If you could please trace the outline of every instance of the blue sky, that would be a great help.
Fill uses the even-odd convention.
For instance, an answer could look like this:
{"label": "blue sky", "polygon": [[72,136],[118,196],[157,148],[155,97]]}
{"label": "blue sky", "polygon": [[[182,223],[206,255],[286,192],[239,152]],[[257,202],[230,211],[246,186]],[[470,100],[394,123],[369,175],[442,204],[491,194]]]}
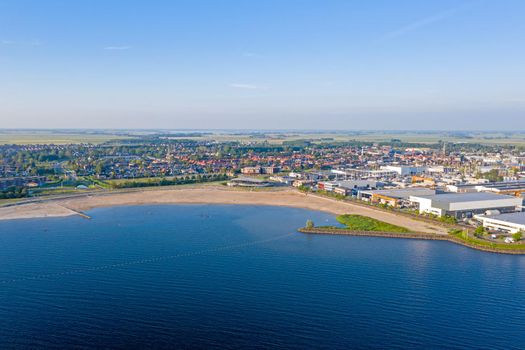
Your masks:
{"label": "blue sky", "polygon": [[525,0],[443,0],[429,1],[385,0],[179,0],[166,1],[0,0],[0,127],[136,128],[389,129],[501,129],[508,130],[525,129]]}

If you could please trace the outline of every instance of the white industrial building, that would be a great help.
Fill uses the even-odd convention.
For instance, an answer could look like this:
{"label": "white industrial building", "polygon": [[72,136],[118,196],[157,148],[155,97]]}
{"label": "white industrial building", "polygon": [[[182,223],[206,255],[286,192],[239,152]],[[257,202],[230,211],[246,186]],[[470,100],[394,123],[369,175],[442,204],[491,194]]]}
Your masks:
{"label": "white industrial building", "polygon": [[401,176],[414,175],[420,174],[424,172],[428,168],[424,167],[411,166],[403,165],[390,165],[386,166],[382,166],[381,168],[382,170],[391,171],[396,173]]}
{"label": "white industrial building", "polygon": [[412,187],[408,188],[391,189],[383,190],[359,190],[357,194],[358,198],[364,201],[375,203],[387,204],[393,206],[400,206],[405,205],[409,203],[409,198],[413,196],[426,196],[435,195],[436,191],[435,190],[423,187]]}
{"label": "white industrial building", "polygon": [[349,190],[358,189],[374,189],[379,188],[384,186],[383,182],[379,182],[374,180],[345,180],[341,181],[323,181],[318,183],[319,188],[330,192],[335,190],[337,188],[344,188]]}
{"label": "white industrial building", "polygon": [[446,184],[446,191],[451,192],[457,193],[478,192],[477,186],[479,186],[483,184],[487,183],[490,181],[483,179],[476,179],[476,182],[474,183],[451,184]]}
{"label": "white industrial building", "polygon": [[525,212],[517,212],[515,213],[508,213],[496,215],[476,215],[475,218],[482,222],[484,228],[491,230],[504,231],[502,232],[510,233],[525,232]]}
{"label": "white industrial building", "polygon": [[525,183],[524,179],[519,181],[493,182],[492,183],[488,182],[471,184],[447,185],[447,190],[451,192],[463,193],[466,192],[492,192],[500,194],[515,194],[525,193]]}
{"label": "white industrial building", "polygon": [[518,197],[482,192],[476,192],[474,193],[453,193],[439,194],[431,196],[411,196],[410,201],[414,203],[418,203],[420,213],[428,213],[436,215],[440,217],[447,215],[459,218],[471,217],[477,214],[482,214],[489,210],[497,210],[503,213],[519,211],[522,205],[523,199]]}
{"label": "white industrial building", "polygon": [[373,169],[375,170],[369,169],[332,169],[331,173],[335,174],[337,178],[350,179],[373,179],[392,178],[397,176],[398,174],[396,171],[383,169]]}
{"label": "white industrial building", "polygon": [[431,174],[448,174],[457,172],[457,169],[453,167],[437,166],[429,166],[425,171],[426,173]]}

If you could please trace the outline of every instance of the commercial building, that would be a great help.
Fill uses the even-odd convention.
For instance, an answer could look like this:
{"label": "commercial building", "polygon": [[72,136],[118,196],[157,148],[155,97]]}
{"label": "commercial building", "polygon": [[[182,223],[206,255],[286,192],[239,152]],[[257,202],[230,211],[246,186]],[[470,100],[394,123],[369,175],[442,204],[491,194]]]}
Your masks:
{"label": "commercial building", "polygon": [[411,196],[426,196],[433,195],[437,192],[433,189],[421,187],[412,187],[410,188],[395,189],[379,190],[362,190],[358,191],[357,197],[362,200],[375,203],[387,204],[396,207],[410,204],[410,200],[409,200]]}
{"label": "commercial building", "polygon": [[269,166],[267,167],[255,166],[253,167],[245,167],[241,169],[241,173],[245,175],[250,175],[269,174],[274,174],[280,172],[281,169],[279,167]]}
{"label": "commercial building", "polygon": [[491,192],[501,194],[509,194],[518,196],[525,192],[525,181],[521,180],[518,181],[488,182],[472,184],[447,185],[447,190],[451,192],[463,193],[468,192]]}
{"label": "commercial building", "polygon": [[344,187],[335,187],[333,191],[334,193],[339,194],[345,196],[352,195],[352,190]]}
{"label": "commercial building", "polygon": [[491,230],[502,231],[508,233],[516,233],[521,231],[525,233],[525,212],[517,212],[513,213],[508,213],[496,215],[476,215],[475,218],[482,222],[484,228]]}
{"label": "commercial building", "polygon": [[411,181],[413,184],[417,184],[416,183],[422,186],[428,187],[432,187],[436,185],[436,182],[433,177],[432,179],[431,177],[414,175],[411,177]]}
{"label": "commercial building", "polygon": [[297,187],[298,188],[303,186],[310,187],[314,186],[317,183],[313,180],[305,179],[297,179],[299,180],[294,180],[292,184],[293,187]]}
{"label": "commercial building", "polygon": [[437,166],[431,166],[427,168],[425,172],[432,175],[435,174],[448,174],[457,172],[457,169],[453,167]]}
{"label": "commercial building", "polygon": [[[447,184],[446,187],[446,191],[456,193],[465,193],[478,192],[476,188],[476,186],[480,186],[481,182],[479,183],[472,183],[464,184],[466,183],[458,184]],[[488,181],[486,180],[482,180],[483,183],[488,183]]]}
{"label": "commercial building", "polygon": [[383,187],[383,184],[380,182],[372,180],[346,180],[342,181],[322,181],[318,183],[318,188],[324,190],[329,191],[333,191],[336,187],[341,187],[349,189],[374,189],[378,187]]}
{"label": "commercial building", "polygon": [[491,192],[502,194],[508,194],[516,196],[520,196],[523,193],[525,193],[525,181],[510,181],[506,182],[499,182],[486,184],[477,186],[476,188],[478,191]]}
{"label": "commercial building", "polygon": [[282,168],[273,166],[269,166],[267,167],[262,167],[261,170],[262,174],[275,174],[280,172]]}
{"label": "commercial building", "polygon": [[251,177],[238,177],[240,178],[235,178],[226,183],[228,184],[227,185],[231,187],[268,187],[273,185],[273,184],[267,181],[266,181]]}
{"label": "commercial building", "polygon": [[241,173],[247,175],[258,175],[262,173],[262,169],[260,166],[256,166],[254,167],[245,167],[241,169]]}
{"label": "commercial building", "polygon": [[363,189],[375,189],[384,187],[384,183],[373,180],[346,180],[344,181],[323,181],[318,183],[318,189],[323,190],[330,192],[335,192],[339,194],[346,195],[357,195],[357,191]]}
{"label": "commercial building", "polygon": [[274,175],[269,178],[269,180],[284,184],[288,185],[292,185],[295,180],[294,178],[287,176],[280,176]]}
{"label": "commercial building", "polygon": [[347,179],[369,179],[367,178],[375,179],[392,178],[398,176],[397,172],[393,170],[381,169],[376,170],[370,169],[334,169],[330,171],[338,178]]}
{"label": "commercial building", "polygon": [[396,173],[401,176],[415,175],[423,173],[428,168],[424,167],[411,166],[401,165],[390,165],[386,166],[382,166],[381,169],[384,170],[388,171],[392,171]]}
{"label": "commercial building", "polygon": [[484,192],[475,192],[473,193],[452,193],[438,194],[430,196],[410,196],[410,202],[417,203],[420,213],[430,213],[441,217],[446,215],[458,218],[469,218],[477,214],[482,214],[489,210],[497,210],[503,213],[519,211],[523,200],[517,197]]}
{"label": "commercial building", "polygon": [[287,175],[290,177],[299,180],[303,180],[316,181],[320,179],[321,177],[321,175],[316,173],[304,172],[298,173],[300,172],[291,172]]}

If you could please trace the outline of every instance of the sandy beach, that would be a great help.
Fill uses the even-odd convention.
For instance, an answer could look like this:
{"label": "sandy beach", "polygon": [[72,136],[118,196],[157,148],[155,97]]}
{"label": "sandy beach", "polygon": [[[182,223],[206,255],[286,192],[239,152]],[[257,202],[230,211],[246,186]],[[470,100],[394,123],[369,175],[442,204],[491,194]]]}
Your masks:
{"label": "sandy beach", "polygon": [[70,209],[64,207],[56,203],[50,202],[44,202],[40,203],[31,203],[0,208],[0,220],[19,219],[39,218],[48,217],[56,217],[76,215],[78,213]]}
{"label": "sandy beach", "polygon": [[154,204],[232,204],[245,205],[267,205],[295,207],[322,211],[337,215],[342,214],[358,214],[367,216],[393,224],[405,227],[416,232],[439,233],[446,233],[446,229],[440,226],[416,220],[375,209],[340,201],[311,194],[307,195],[291,189],[286,189],[263,191],[233,190],[227,188],[211,187],[194,187],[196,188],[164,189],[139,191],[81,196],[67,199],[58,199],[35,203],[23,204],[0,208],[0,220],[53,217],[76,215],[80,212],[99,207]]}

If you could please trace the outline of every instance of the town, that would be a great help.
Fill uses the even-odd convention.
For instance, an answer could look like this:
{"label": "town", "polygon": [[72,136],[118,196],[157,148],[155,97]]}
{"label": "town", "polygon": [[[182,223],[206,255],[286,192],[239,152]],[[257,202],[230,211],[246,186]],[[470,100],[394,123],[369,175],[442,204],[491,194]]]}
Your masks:
{"label": "town", "polygon": [[514,243],[520,241],[525,230],[525,212],[522,212],[525,192],[525,150],[524,146],[439,141],[435,143],[409,143],[394,139],[382,142],[317,140],[307,138],[273,143],[268,140],[218,140],[153,134],[129,139],[111,140],[97,144],[88,143],[54,144],[7,144],[0,146],[0,199],[7,204],[28,198],[153,186],[172,186],[212,182],[231,187],[253,188],[282,187],[289,186],[305,193],[313,193],[433,220],[471,228],[478,237],[491,241]]}

